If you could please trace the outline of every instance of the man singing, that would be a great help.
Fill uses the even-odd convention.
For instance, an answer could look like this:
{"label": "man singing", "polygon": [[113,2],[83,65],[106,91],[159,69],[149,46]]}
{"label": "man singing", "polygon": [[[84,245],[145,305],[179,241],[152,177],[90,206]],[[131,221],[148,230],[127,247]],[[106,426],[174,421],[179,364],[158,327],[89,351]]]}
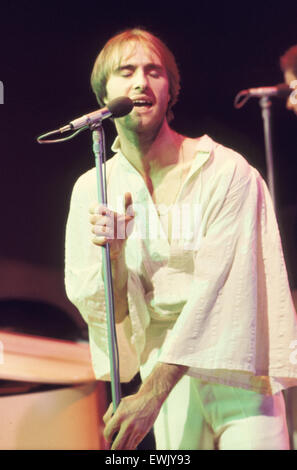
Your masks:
{"label": "man singing", "polygon": [[66,288],[69,299],[75,304],[88,324],[93,366],[97,379],[109,380],[109,363],[100,247],[109,242],[112,267],[117,335],[119,347],[121,381],[129,381],[140,371],[142,383],[137,393],[122,399],[114,415],[111,405],[105,416],[105,436],[114,449],[135,449],[154,424],[157,449],[289,449],[288,436],[282,390],[297,383],[297,371],[292,348],[293,341],[297,339],[297,322],[288,284],[277,224],[267,187],[258,172],[239,154],[215,142],[207,135],[194,139],[178,134],[169,125],[179,91],[179,73],[173,55],[157,37],[141,29],[132,29],[119,34],[108,41],[96,60],[90,80],[100,106],[121,95],[133,99],[134,108],[127,116],[114,119],[117,136],[112,148],[115,154],[107,163],[108,207],[96,204],[96,174],[93,168],[79,178],[73,190],[66,232]]}

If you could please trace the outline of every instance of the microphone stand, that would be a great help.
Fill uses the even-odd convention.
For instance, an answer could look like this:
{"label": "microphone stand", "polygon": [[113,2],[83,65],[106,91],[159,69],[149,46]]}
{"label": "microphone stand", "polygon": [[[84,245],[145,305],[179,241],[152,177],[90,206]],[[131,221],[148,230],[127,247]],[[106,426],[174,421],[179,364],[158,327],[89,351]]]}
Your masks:
{"label": "microphone stand", "polygon": [[[95,158],[97,184],[98,202],[106,206],[107,204],[106,173],[105,157],[104,160],[104,181],[102,172],[103,160],[102,156],[105,156],[105,149],[104,134],[102,126],[102,120],[112,115],[115,117],[121,117],[129,113],[133,107],[133,101],[124,96],[113,99],[105,108],[83,116],[71,122],[68,125],[56,130],[47,133],[37,138],[37,143],[44,144],[62,142],[67,141],[73,138],[79,133],[88,128],[92,129],[93,139],[93,150]],[[118,353],[114,314],[114,301],[112,279],[112,275],[109,244],[107,243],[102,249],[102,267],[104,282],[106,313],[108,336],[108,342],[110,365],[111,389],[112,393],[113,411],[115,411],[120,402],[119,358]],[[58,133],[62,133],[76,128],[76,131],[66,138],[48,140],[48,137]]]}
{"label": "microphone stand", "polygon": [[[272,144],[271,121],[271,102],[269,98],[269,94],[264,93],[260,100],[260,106],[262,109],[262,116],[264,129],[265,151],[266,164],[267,174],[267,180],[268,186],[274,207],[276,210],[276,203],[274,181],[274,172]],[[243,90],[236,95],[234,102],[234,107],[238,109],[243,107],[251,96],[248,90]]]}
{"label": "microphone stand", "polygon": [[[112,399],[113,407],[113,411],[115,412],[119,404],[121,399],[119,371],[119,361],[116,334],[114,315],[114,302],[112,276],[109,243],[102,247],[102,265],[104,282],[106,310],[109,354]],[[103,178],[102,168],[103,162],[103,156],[105,153],[105,146],[103,129],[100,121],[91,127],[93,142],[93,151],[95,158],[97,185],[97,191],[98,201],[100,204],[107,205],[106,177]]]}
{"label": "microphone stand", "polygon": [[271,102],[268,96],[263,96],[260,100],[259,104],[262,110],[261,112],[262,116],[264,129],[265,149],[266,160],[267,174],[268,185],[273,203],[275,209],[276,207],[276,203],[274,181],[274,176],[273,153],[272,139],[271,126]]}
{"label": "microphone stand", "polygon": [[[266,148],[266,156],[267,172],[268,184],[275,209],[276,209],[276,205],[274,187],[273,160],[272,146],[271,129],[271,102],[267,96],[263,96],[260,100],[260,105],[262,109],[262,116],[264,123],[265,144]],[[287,408],[290,411],[293,409],[292,398],[292,394],[291,389],[286,389],[288,390],[284,390],[284,395]],[[287,412],[288,420],[288,426],[290,437],[290,445],[292,449],[294,445],[292,441],[293,431],[293,425],[290,412]]]}

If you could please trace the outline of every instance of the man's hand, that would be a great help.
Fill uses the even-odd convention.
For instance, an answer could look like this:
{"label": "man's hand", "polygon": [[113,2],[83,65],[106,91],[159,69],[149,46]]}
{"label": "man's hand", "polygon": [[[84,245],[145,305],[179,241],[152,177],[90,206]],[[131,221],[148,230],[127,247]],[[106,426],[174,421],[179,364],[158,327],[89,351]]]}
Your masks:
{"label": "man's hand", "polygon": [[113,415],[113,405],[111,404],[103,418],[105,424],[104,437],[109,443],[113,440],[115,432],[117,434],[112,445],[111,450],[135,450],[152,427],[157,417],[162,404],[161,400],[151,395],[139,392],[134,395],[129,396],[122,399],[114,415]]}
{"label": "man's hand", "polygon": [[105,425],[104,436],[107,441],[111,442],[115,433],[117,434],[112,445],[111,450],[132,450],[136,448],[153,426],[162,405],[165,400],[174,386],[186,372],[188,368],[184,366],[164,363],[158,363],[151,374],[142,385],[137,393],[122,399],[114,415],[112,415],[113,408],[111,404],[103,418]]}
{"label": "man's hand", "polygon": [[89,211],[90,215],[89,219],[92,226],[92,232],[95,236],[92,241],[95,245],[102,246],[108,243],[110,247],[110,254],[111,260],[116,259],[121,253],[125,242],[129,234],[127,229],[128,225],[134,218],[134,214],[132,206],[132,197],[130,193],[125,193],[125,214],[119,214],[109,209],[105,206],[96,204],[96,206],[91,207]]}

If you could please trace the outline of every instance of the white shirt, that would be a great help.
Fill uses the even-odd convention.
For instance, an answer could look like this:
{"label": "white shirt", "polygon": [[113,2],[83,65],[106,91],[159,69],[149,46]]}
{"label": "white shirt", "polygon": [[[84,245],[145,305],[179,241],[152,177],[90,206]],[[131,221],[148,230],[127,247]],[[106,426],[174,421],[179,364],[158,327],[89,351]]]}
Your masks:
{"label": "white shirt", "polygon": [[[257,171],[239,154],[218,144],[206,135],[197,139],[196,155],[190,171],[179,192],[174,210],[184,209],[179,213],[190,212],[185,225],[190,232],[184,233],[177,227],[170,243],[148,190],[141,176],[121,153],[118,138],[112,148],[118,153],[107,162],[108,207],[123,213],[125,191],[131,193],[136,215],[132,232],[127,241],[125,251],[125,261],[128,271],[128,294],[129,316],[117,327],[121,380],[129,382],[140,368],[143,376],[147,376],[158,361],[189,366],[188,375],[209,381],[241,387],[265,393],[273,393],[297,383],[297,370],[295,348],[297,349],[297,320],[290,292],[278,229],[270,196],[265,183]],[[92,245],[88,209],[97,200],[96,171],[91,169],[79,178],[74,186],[66,231],[65,284],[68,297],[76,305],[89,327],[89,338],[95,375],[98,379],[109,380],[109,366],[105,311],[104,287],[101,275],[101,248]]]}

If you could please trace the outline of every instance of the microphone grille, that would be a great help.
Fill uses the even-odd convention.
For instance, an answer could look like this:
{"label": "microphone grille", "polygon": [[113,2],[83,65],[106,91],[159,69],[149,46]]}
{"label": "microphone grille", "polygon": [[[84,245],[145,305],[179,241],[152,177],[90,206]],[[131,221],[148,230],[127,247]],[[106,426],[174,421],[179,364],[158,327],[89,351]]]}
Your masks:
{"label": "microphone grille", "polygon": [[130,98],[126,97],[119,97],[114,99],[107,104],[107,107],[112,114],[112,117],[116,117],[115,118],[124,116],[130,113],[133,108],[134,104],[132,100]]}
{"label": "microphone grille", "polygon": [[286,98],[287,97],[291,94],[292,90],[286,83],[281,83],[277,85],[276,84],[277,91],[278,89],[277,95],[280,97]]}

